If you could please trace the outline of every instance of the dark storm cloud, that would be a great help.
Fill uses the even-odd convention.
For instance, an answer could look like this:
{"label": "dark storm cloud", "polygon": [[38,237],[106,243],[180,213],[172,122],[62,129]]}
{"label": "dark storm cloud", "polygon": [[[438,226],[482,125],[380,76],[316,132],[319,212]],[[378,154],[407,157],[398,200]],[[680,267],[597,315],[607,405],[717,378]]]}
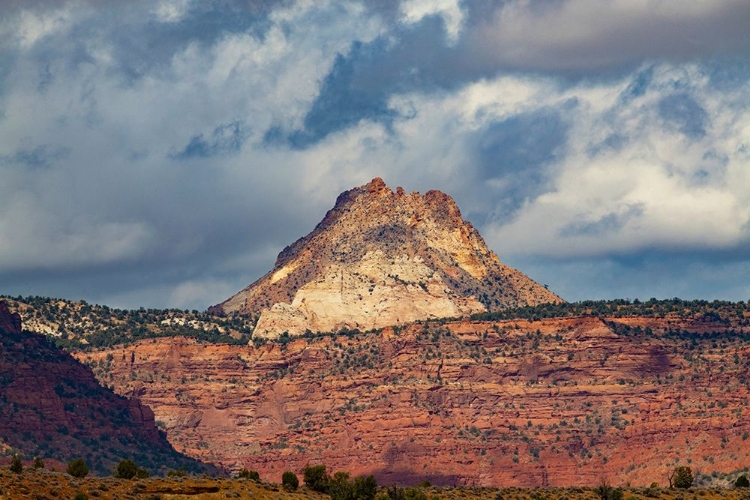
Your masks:
{"label": "dark storm cloud", "polygon": [[[395,78],[380,85],[372,85],[362,73],[362,66],[371,66],[370,58],[373,53],[382,50],[383,41],[379,41],[365,48],[360,42],[353,45],[349,56],[345,57],[339,54],[336,58],[331,70],[322,83],[320,92],[303,122],[304,128],[289,134],[289,142],[293,147],[302,148],[315,144],[329,134],[349,127],[364,119],[389,123],[395,117],[395,113],[389,109],[386,100],[390,93],[394,91]],[[273,132],[268,136],[270,141],[274,136]],[[383,79],[391,79],[390,74]]]}
{"label": "dark storm cloud", "polygon": [[[238,33],[249,33],[262,38],[269,26],[268,16],[272,10],[292,3],[231,0],[221,0],[210,2],[188,2],[184,14],[173,20],[160,20],[158,14],[159,2],[145,3],[118,1],[104,3],[92,1],[75,3],[54,1],[12,2],[0,8],[9,17],[20,12],[31,12],[43,16],[67,6],[74,10],[66,38],[44,36],[36,42],[30,53],[41,65],[39,84],[40,91],[44,89],[54,75],[50,70],[50,60],[67,52],[65,59],[69,67],[73,69],[82,64],[96,63],[91,51],[106,47],[111,50],[113,62],[109,70],[118,73],[122,83],[132,85],[146,75],[165,70],[172,58],[189,44],[210,45],[219,38]],[[92,45],[91,40],[103,42]]]}
{"label": "dark storm cloud", "polygon": [[656,5],[643,2],[600,2],[593,0],[568,0],[557,2],[534,0],[530,2],[504,2],[494,10],[485,4],[474,10],[469,2],[470,25],[465,36],[466,52],[483,65],[530,70],[557,71],[568,74],[582,74],[604,70],[617,71],[638,65],[645,60],[665,60],[684,61],[717,55],[746,54],[750,47],[750,4],[742,0],[683,2],[663,2]]}
{"label": "dark storm cloud", "polygon": [[481,134],[478,145],[479,165],[480,176],[484,181],[491,180],[501,181],[500,193],[495,195],[502,199],[500,210],[504,219],[512,218],[516,210],[526,201],[535,197],[549,189],[547,167],[564,153],[564,147],[567,140],[568,126],[560,114],[576,105],[573,101],[558,109],[544,108],[530,112],[518,114],[504,120],[490,124]]}
{"label": "dark storm cloud", "polygon": [[624,298],[646,300],[651,298],[666,299],[677,297],[687,300],[699,299],[708,300],[748,300],[750,296],[750,287],[745,280],[738,280],[734,277],[750,276],[750,256],[747,251],[742,255],[731,256],[724,252],[687,252],[669,253],[645,249],[634,254],[601,256],[584,259],[572,259],[548,261],[519,257],[506,263],[525,269],[531,277],[548,284],[551,289],[569,301],[589,300],[593,297],[604,299]]}
{"label": "dark storm cloud", "polygon": [[[596,273],[648,283],[662,252],[677,248],[736,248],[746,231],[742,207],[748,205],[742,171],[746,164],[747,83],[750,77],[747,3],[731,0],[661,3],[651,9],[641,2],[547,1],[460,1],[419,5],[415,2],[274,2],[167,0],[149,2],[11,2],[0,4],[0,244],[0,293],[58,295],[120,305],[205,307],[229,296],[271,268],[277,252],[316,226],[339,192],[378,177],[407,189],[440,189],[452,195],[497,250],[525,271],[567,297],[623,296]],[[746,257],[737,257],[721,279],[736,291]],[[584,255],[591,258],[591,272],[569,280],[579,291],[569,293],[565,273],[585,268]],[[730,259],[717,254],[684,257],[705,271],[709,259]]]}
{"label": "dark storm cloud", "polygon": [[[570,0],[554,3],[538,0],[530,2],[462,2],[466,15],[459,39],[454,44],[446,41],[446,21],[438,14],[428,15],[416,23],[396,26],[389,33],[369,43],[355,42],[347,55],[338,55],[303,123],[303,128],[289,133],[288,140],[293,147],[303,148],[313,145],[331,133],[344,129],[365,119],[390,123],[394,116],[387,103],[392,94],[418,89],[422,91],[449,90],[478,79],[516,71],[542,73],[578,79],[601,73],[619,74],[641,64],[643,60],[689,60],[718,53],[747,54],[750,50],[750,3],[735,0],[701,4],[703,8],[694,12],[671,5],[655,11],[638,4],[627,8],[581,0]],[[641,71],[626,92],[628,99],[642,95],[652,78],[651,67]],[[268,132],[268,142],[278,143],[283,134],[277,126]],[[389,5],[379,11],[387,17],[393,16],[393,6]]]}
{"label": "dark storm cloud", "polygon": [[621,99],[624,104],[629,102],[634,98],[640,97],[644,95],[653,81],[654,73],[654,66],[650,64],[647,68],[637,71],[631,82],[621,96]]}
{"label": "dark storm cloud", "polygon": [[44,145],[29,149],[21,148],[11,155],[0,155],[0,163],[15,163],[24,165],[29,168],[35,169],[40,168],[48,168],[57,161],[66,158],[70,153],[70,148],[64,147],[54,147]]}
{"label": "dark storm cloud", "polygon": [[644,208],[642,205],[635,205],[624,208],[626,210],[616,213],[610,213],[599,218],[598,220],[590,222],[586,221],[577,221],[566,226],[559,232],[562,237],[577,236],[598,236],[617,231],[631,220],[637,218],[643,214]]}
{"label": "dark storm cloud", "polygon": [[208,138],[204,137],[204,133],[193,136],[185,147],[180,152],[170,155],[171,159],[182,160],[195,157],[206,158],[221,155],[237,153],[246,139],[250,135],[245,123],[240,121],[236,121],[216,127]]}
{"label": "dark storm cloud", "polygon": [[[289,134],[289,143],[298,148],[309,147],[328,135],[353,125],[365,119],[389,124],[397,115],[388,106],[388,99],[392,94],[417,89],[424,91],[454,86],[470,77],[453,68],[455,54],[445,46],[443,21],[437,17],[430,17],[419,23],[416,27],[396,28],[390,37],[379,37],[369,43],[354,42],[347,55],[338,54],[330,71],[323,81],[319,93],[305,117],[302,129]],[[391,36],[396,37],[397,43],[392,42]]]}

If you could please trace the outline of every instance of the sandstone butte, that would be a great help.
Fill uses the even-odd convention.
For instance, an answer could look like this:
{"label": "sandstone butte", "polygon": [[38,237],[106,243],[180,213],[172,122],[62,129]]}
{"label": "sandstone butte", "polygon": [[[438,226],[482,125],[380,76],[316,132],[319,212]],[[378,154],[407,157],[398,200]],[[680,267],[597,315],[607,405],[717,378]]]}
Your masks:
{"label": "sandstone butte", "polygon": [[140,399],[151,408],[177,450],[235,471],[243,467],[258,470],[263,478],[277,481],[283,470],[300,471],[308,462],[355,474],[374,474],[380,483],[414,483],[427,479],[434,484],[501,486],[595,486],[604,478],[614,485],[667,485],[666,474],[677,465],[689,465],[696,474],[731,472],[750,466],[749,364],[750,340],[746,319],[720,323],[705,317],[577,317],[535,320],[425,322],[368,334],[301,337],[286,343],[239,346],[204,344],[185,338],[144,339],[135,344],[76,355],[91,365],[102,383],[111,384],[119,394]]}
{"label": "sandstone butte", "polygon": [[208,310],[218,313],[239,313],[259,317],[253,337],[277,338],[283,331],[297,337],[306,331],[321,332],[349,329],[367,330],[432,318],[458,317],[512,307],[562,301],[559,297],[518,271],[502,264],[472,225],[462,219],[459,208],[450,196],[434,190],[422,195],[416,192],[406,194],[401,187],[391,191],[379,177],[367,184],[342,193],[333,207],[311,233],[280,252],[273,270],[240,292]]}

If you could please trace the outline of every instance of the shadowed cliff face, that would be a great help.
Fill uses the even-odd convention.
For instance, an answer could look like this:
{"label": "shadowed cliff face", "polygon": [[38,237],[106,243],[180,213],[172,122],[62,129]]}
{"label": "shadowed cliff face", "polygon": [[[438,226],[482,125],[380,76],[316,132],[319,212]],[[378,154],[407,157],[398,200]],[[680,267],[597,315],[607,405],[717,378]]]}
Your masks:
{"label": "shadowed cliff face", "polygon": [[4,332],[8,335],[19,334],[21,331],[21,316],[17,313],[11,313],[6,302],[4,301],[0,301],[0,332]]}
{"label": "shadowed cliff face", "polygon": [[[561,485],[596,485],[603,477],[615,484],[649,485],[653,480],[665,485],[666,472],[679,464],[690,464],[695,472],[733,471],[750,464],[749,372],[750,336],[739,320],[719,324],[696,317],[585,317],[477,322],[419,323],[374,334],[296,339],[286,344],[251,346],[206,345],[180,338],[142,341],[132,346],[77,355],[95,366],[98,378],[113,382],[117,393],[140,397],[166,425],[170,441],[182,452],[235,469],[248,466],[271,480],[287,469],[298,471],[310,462],[357,474],[375,474],[381,483],[416,482],[427,479],[436,484],[524,486]],[[99,366],[109,354],[115,359],[111,366]]]}
{"label": "shadowed cliff face", "polygon": [[126,399],[99,385],[91,370],[66,353],[56,348],[46,336],[21,331],[20,316],[9,312],[5,302],[0,301],[0,445],[10,446],[18,450],[27,457],[39,456],[66,461],[83,455],[91,468],[101,474],[109,475],[120,459],[135,458],[139,464],[154,472],[163,467],[187,467],[194,470],[205,470],[204,466],[196,461],[176,453],[156,426],[153,412],[137,399]]}
{"label": "shadowed cliff face", "polygon": [[343,193],[338,198],[335,205],[313,231],[282,251],[272,271],[228,300],[210,309],[215,312],[237,312],[261,316],[254,334],[258,337],[276,337],[284,331],[296,336],[307,331],[336,331],[344,328],[364,330],[408,323],[422,319],[466,316],[473,313],[518,306],[561,301],[558,297],[519,272],[502,264],[470,223],[463,220],[460,211],[451,197],[438,191],[406,194],[400,187],[394,192],[377,178],[368,184]]}

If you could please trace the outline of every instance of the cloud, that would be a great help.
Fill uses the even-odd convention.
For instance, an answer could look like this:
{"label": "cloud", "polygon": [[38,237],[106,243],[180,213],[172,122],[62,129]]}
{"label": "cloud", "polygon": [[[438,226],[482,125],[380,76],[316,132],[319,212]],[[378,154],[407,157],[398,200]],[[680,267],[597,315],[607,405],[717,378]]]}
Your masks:
{"label": "cloud", "polygon": [[452,44],[458,41],[464,18],[464,14],[458,1],[456,0],[434,0],[430,1],[420,0],[405,0],[400,7],[402,15],[402,22],[409,24],[414,24],[429,16],[438,16],[442,17],[445,28],[447,38]]}
{"label": "cloud", "polygon": [[[313,229],[340,192],[382,175],[389,185],[415,190],[441,189],[451,195],[504,261],[517,265],[568,298],[610,296],[653,289],[659,294],[699,293],[703,279],[707,295],[720,292],[722,282],[733,298],[747,291],[740,282],[747,269],[750,192],[750,73],[746,3],[726,0],[694,2],[678,8],[663,2],[522,1],[360,2],[202,2],[175,0],[146,5],[135,2],[4,2],[0,9],[0,277],[5,293],[54,294],[126,306],[206,308],[267,272],[281,248]],[[693,282],[668,262],[680,262],[698,278]],[[655,281],[674,278],[674,287]]]}
{"label": "cloud", "polygon": [[169,155],[172,159],[182,160],[194,157],[206,158],[218,155],[237,153],[240,149],[243,143],[251,133],[246,130],[245,122],[235,121],[234,122],[216,127],[209,138],[205,138],[203,134],[193,136],[183,150],[178,153]]}
{"label": "cloud", "polygon": [[[328,135],[354,125],[361,120],[379,120],[388,125],[394,117],[386,105],[392,95],[417,91],[452,91],[483,78],[491,79],[508,72],[537,72],[576,80],[604,72],[611,77],[643,67],[644,61],[685,63],[708,57],[743,57],[750,49],[750,35],[746,27],[750,19],[750,4],[738,0],[700,1],[685,9],[661,2],[656,8],[648,2],[596,2],[592,0],[570,0],[555,2],[520,0],[494,3],[442,1],[429,2],[407,0],[401,3],[398,20],[389,31],[368,42],[356,39],[347,52],[338,54],[301,126],[291,130],[282,126],[272,127],[267,135],[267,142],[305,148],[316,143]],[[677,105],[690,105],[676,96],[665,101],[663,113],[668,121],[682,119],[669,114],[696,111],[696,107],[680,110]],[[648,65],[629,91],[634,97],[649,84]],[[691,133],[700,133],[700,125],[694,121],[695,129],[684,129]]]}
{"label": "cloud", "polygon": [[699,139],[705,136],[709,118],[707,112],[688,94],[682,93],[668,95],[660,99],[658,106],[658,112],[662,119],[668,124],[691,139]]}
{"label": "cloud", "polygon": [[643,213],[643,207],[640,203],[636,205],[626,206],[619,212],[614,212],[604,215],[593,221],[572,221],[560,230],[559,235],[563,237],[574,236],[605,236],[609,233],[617,232],[633,219],[640,217]]}
{"label": "cloud", "polygon": [[66,147],[58,147],[54,148],[43,144],[32,149],[21,148],[11,155],[0,155],[0,162],[12,164],[22,164],[29,168],[48,168],[56,161],[66,158],[70,153],[70,148]]}
{"label": "cloud", "polygon": [[[716,93],[710,87],[709,80],[699,67],[660,65],[654,68],[654,82],[636,96],[632,95],[633,82],[642,80],[639,73],[632,80],[569,89],[565,92],[575,94],[580,103],[570,120],[568,148],[564,159],[556,164],[554,187],[526,205],[508,225],[495,224],[489,240],[500,242],[507,252],[570,256],[599,255],[609,252],[621,254],[636,252],[644,248],[687,251],[698,248],[728,248],[742,244],[747,235],[746,227],[750,213],[745,207],[747,180],[729,182],[747,167],[747,155],[742,152],[746,139],[743,135],[750,117],[747,106],[740,103],[747,91]],[[623,87],[630,98],[626,105],[617,97]],[[674,94],[675,85],[683,90]],[[529,228],[545,228],[533,232]]]}
{"label": "cloud", "polygon": [[718,54],[746,54],[750,46],[750,33],[746,28],[750,19],[750,4],[741,0],[703,0],[688,3],[652,2],[646,0],[601,2],[594,0],[569,0],[558,2],[547,2],[538,0],[522,1],[502,2],[494,12],[473,17],[474,26],[467,34],[465,43],[469,52],[486,64],[518,68],[573,72],[631,67],[647,60],[689,61]]}

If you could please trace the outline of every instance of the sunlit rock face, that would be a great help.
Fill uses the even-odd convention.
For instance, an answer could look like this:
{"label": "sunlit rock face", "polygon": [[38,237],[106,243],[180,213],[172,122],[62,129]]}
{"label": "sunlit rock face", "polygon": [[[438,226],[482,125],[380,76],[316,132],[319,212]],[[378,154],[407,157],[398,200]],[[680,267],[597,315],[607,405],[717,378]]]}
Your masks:
{"label": "sunlit rock face", "polygon": [[254,283],[210,310],[227,313],[236,312],[261,316],[254,334],[259,337],[274,338],[285,332],[297,336],[308,330],[315,332],[354,329],[366,330],[433,318],[457,317],[511,307],[561,301],[557,296],[518,271],[502,264],[470,223],[463,220],[459,209],[451,197],[439,191],[406,194],[403,189],[390,190],[381,179],[377,178],[367,184],[342,193],[334,206],[312,232],[279,253],[274,269]]}

